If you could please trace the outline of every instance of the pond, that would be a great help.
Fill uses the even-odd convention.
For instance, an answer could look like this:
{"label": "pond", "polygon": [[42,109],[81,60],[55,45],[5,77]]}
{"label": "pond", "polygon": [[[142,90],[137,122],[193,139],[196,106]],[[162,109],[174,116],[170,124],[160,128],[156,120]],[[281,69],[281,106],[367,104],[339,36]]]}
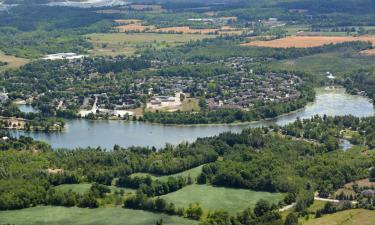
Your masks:
{"label": "pond", "polygon": [[59,133],[44,133],[17,131],[11,131],[16,135],[26,135],[38,140],[42,140],[51,144],[55,148],[68,148],[85,147],[89,146],[94,147],[112,148],[116,144],[126,147],[131,146],[154,146],[159,148],[165,146],[166,143],[177,144],[183,141],[187,141],[191,142],[201,137],[213,136],[226,131],[238,132],[247,127],[254,127],[267,126],[273,124],[283,125],[295,121],[297,117],[304,118],[309,118],[315,114],[332,116],[350,114],[355,116],[362,117],[375,115],[374,107],[371,101],[366,97],[347,94],[343,88],[318,88],[315,101],[309,104],[304,108],[296,112],[281,116],[275,119],[264,121],[255,122],[250,124],[232,125],[212,125],[182,126],[164,125],[139,122],[111,121],[92,121],[80,119],[71,120],[67,120],[67,127],[66,131]]}

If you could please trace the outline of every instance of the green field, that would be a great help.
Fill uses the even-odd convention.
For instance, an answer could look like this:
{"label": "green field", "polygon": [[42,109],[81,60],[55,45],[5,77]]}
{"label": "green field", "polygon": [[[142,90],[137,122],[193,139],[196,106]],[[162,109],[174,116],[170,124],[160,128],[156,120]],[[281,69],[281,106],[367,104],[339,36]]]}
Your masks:
{"label": "green field", "polygon": [[96,55],[107,55],[111,56],[122,55],[130,55],[134,53],[137,49],[146,48],[154,48],[158,49],[167,47],[171,47],[183,44],[192,40],[200,40],[206,38],[211,38],[215,37],[214,35],[192,34],[169,34],[147,33],[101,33],[97,34],[86,35],[87,37],[94,46],[94,50],[91,51],[91,54]]}
{"label": "green field", "polygon": [[37,207],[19,210],[7,211],[0,211],[0,224],[29,225],[105,225],[154,225],[158,219],[163,219],[163,225],[191,225],[198,224],[198,222],[185,219],[179,217],[153,213],[120,208],[103,208],[91,209],[56,207],[50,207],[45,206],[41,207]]}
{"label": "green field", "polygon": [[[86,192],[90,189],[91,185],[90,183],[83,183],[81,184],[64,184],[56,186],[55,189],[63,191],[67,191],[71,190],[74,192],[82,194]],[[109,186],[113,193],[115,190],[119,190],[121,189],[125,191],[125,193],[131,192],[135,192],[135,190],[133,189],[125,188],[121,188],[113,186]]]}
{"label": "green field", "polygon": [[207,185],[190,185],[178,191],[162,196],[167,202],[173,202],[176,206],[181,207],[187,207],[191,203],[200,203],[204,209],[214,210],[218,210],[222,209],[232,213],[238,212],[249,207],[254,207],[257,201],[263,199],[273,203],[277,203],[284,198],[284,194],[278,193],[260,192],[242,189],[236,189],[220,187],[215,187]]}
{"label": "green field", "polygon": [[302,224],[305,225],[373,225],[375,222],[375,211],[373,210],[357,209],[351,209],[353,210],[348,210],[328,215],[325,215],[320,218],[306,221],[307,220],[301,220]]}
{"label": "green field", "polygon": [[203,165],[196,167],[179,173],[171,175],[163,176],[159,176],[153,175],[146,173],[135,173],[130,176],[145,176],[150,175],[152,179],[156,179],[164,181],[168,179],[168,177],[176,177],[181,176],[187,178],[190,174],[190,177],[194,179],[198,177],[198,175],[201,173]]}
{"label": "green field", "polygon": [[285,60],[272,62],[269,66],[273,68],[293,70],[299,70],[313,73],[319,75],[324,75],[327,71],[331,72],[335,75],[339,75],[348,72],[359,69],[373,66],[374,61],[375,57],[371,56],[362,56],[355,54],[347,53],[349,54],[341,53],[324,53],[310,56],[302,57],[292,60]]}

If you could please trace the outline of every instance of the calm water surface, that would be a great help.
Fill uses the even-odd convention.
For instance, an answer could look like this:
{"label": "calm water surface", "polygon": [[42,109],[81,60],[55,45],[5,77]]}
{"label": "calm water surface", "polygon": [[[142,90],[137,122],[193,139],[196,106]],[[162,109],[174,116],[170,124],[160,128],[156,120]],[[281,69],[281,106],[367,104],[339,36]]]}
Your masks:
{"label": "calm water surface", "polygon": [[183,141],[193,141],[200,137],[204,137],[216,135],[225,131],[229,131],[238,132],[247,127],[254,127],[265,126],[273,124],[284,125],[294,121],[297,117],[304,118],[309,118],[315,114],[332,116],[339,115],[345,115],[349,114],[360,117],[375,115],[374,107],[368,98],[361,96],[355,96],[345,93],[344,89],[339,89],[319,88],[317,92],[316,100],[301,110],[269,121],[262,121],[245,125],[223,125],[201,126],[173,126],[153,124],[138,122],[110,121],[67,120],[67,128],[65,132],[48,134],[31,132],[14,131],[14,135],[26,135],[38,140],[42,140],[48,142],[55,148],[63,147],[68,148],[85,147],[90,146],[95,147],[100,146],[106,148],[111,148],[116,144],[126,147],[129,146],[150,146],[163,147],[166,143],[177,144]]}

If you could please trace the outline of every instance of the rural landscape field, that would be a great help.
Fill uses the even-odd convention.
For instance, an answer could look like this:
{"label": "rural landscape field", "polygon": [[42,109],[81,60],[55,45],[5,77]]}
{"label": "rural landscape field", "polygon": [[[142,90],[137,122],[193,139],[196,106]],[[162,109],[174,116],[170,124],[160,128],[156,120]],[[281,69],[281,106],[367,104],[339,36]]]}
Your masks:
{"label": "rural landscape field", "polygon": [[54,0],[0,0],[0,225],[256,225],[375,225],[375,1],[371,0]]}

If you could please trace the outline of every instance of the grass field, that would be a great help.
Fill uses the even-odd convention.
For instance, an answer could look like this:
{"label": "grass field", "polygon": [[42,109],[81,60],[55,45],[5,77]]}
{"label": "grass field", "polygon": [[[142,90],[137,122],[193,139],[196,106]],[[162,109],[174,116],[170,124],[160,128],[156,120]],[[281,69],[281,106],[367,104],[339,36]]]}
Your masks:
{"label": "grass field", "polygon": [[171,175],[165,176],[157,176],[146,173],[135,173],[130,176],[145,176],[149,175],[152,177],[150,178],[161,180],[167,180],[169,176],[170,177],[178,177],[176,176],[188,177],[190,174],[190,177],[194,179],[198,177],[198,175],[201,173],[203,165],[196,167],[179,173]]}
{"label": "grass field", "polygon": [[142,48],[148,47],[160,49],[165,47],[172,46],[180,45],[192,40],[200,40],[206,38],[211,38],[216,37],[212,35],[194,34],[169,34],[147,33],[109,33],[107,34],[91,34],[86,37],[92,42],[94,46],[94,50],[90,51],[94,55],[108,55],[112,56],[119,55],[130,55],[134,53],[137,49]]}
{"label": "grass field", "polygon": [[372,211],[363,209],[351,209],[353,210],[348,210],[336,213],[335,214],[325,215],[323,217],[306,221],[305,220],[301,220],[302,224],[305,225],[373,225],[375,222],[375,212],[373,209]]}
{"label": "grass field", "polygon": [[[91,185],[90,183],[83,183],[81,184],[64,184],[56,186],[55,189],[62,191],[67,191],[71,190],[74,192],[82,194],[86,192],[90,189]],[[121,188],[113,186],[109,186],[113,193],[116,190],[124,190],[125,193],[131,192],[135,192],[135,190],[133,189],[125,188]]]}
{"label": "grass field", "polygon": [[12,56],[5,55],[4,53],[0,51],[0,60],[1,62],[5,62],[8,64],[4,66],[0,66],[0,71],[3,71],[7,69],[13,68],[17,68],[23,65],[24,65],[30,61],[28,59],[20,58]]}
{"label": "grass field", "polygon": [[277,39],[269,41],[254,41],[249,43],[241,44],[244,46],[270,47],[273,48],[290,48],[288,47],[304,48],[315,47],[333,43],[333,44],[345,42],[358,41],[371,41],[375,46],[375,36],[361,36],[357,37],[347,36],[291,36],[285,38]]}
{"label": "grass field", "polygon": [[260,192],[242,189],[235,189],[219,187],[215,187],[207,185],[195,185],[195,184],[186,187],[178,191],[162,196],[167,202],[172,202],[178,207],[187,207],[191,203],[200,203],[204,209],[215,210],[225,210],[231,213],[241,212],[240,211],[249,207],[254,207],[257,201],[264,199],[273,203],[276,203],[283,199],[284,195],[285,194],[277,193]]}
{"label": "grass field", "polygon": [[295,59],[291,60],[287,60],[275,61],[268,65],[276,69],[299,70],[309,72],[316,74],[325,75],[326,72],[329,71],[334,74],[334,76],[344,73],[359,69],[373,66],[375,58],[374,56],[362,56],[352,53],[349,54],[337,52],[338,53],[326,53],[318,54],[310,56],[302,57]]}
{"label": "grass field", "polygon": [[154,225],[158,219],[163,219],[163,225],[193,225],[198,224],[198,222],[185,219],[179,217],[134,210],[119,208],[108,208],[86,209],[79,208],[49,207],[44,206],[12,211],[0,211],[0,224],[29,225],[104,225]]}

